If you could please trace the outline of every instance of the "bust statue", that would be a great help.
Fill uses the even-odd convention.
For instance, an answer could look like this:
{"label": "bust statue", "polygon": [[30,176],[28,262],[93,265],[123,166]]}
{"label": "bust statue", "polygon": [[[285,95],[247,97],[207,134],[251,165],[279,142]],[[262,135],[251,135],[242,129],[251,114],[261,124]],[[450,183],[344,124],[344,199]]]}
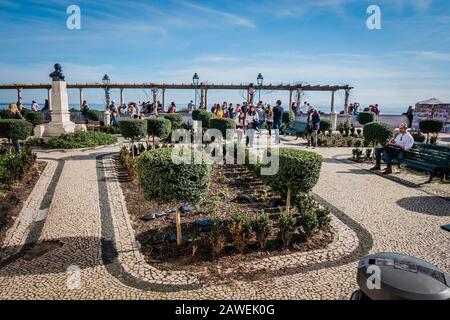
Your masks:
{"label": "bust statue", "polygon": [[62,72],[62,68],[60,64],[55,64],[54,67],[55,71],[53,72],[49,75],[52,79],[54,81],[65,81],[65,77],[63,73]]}

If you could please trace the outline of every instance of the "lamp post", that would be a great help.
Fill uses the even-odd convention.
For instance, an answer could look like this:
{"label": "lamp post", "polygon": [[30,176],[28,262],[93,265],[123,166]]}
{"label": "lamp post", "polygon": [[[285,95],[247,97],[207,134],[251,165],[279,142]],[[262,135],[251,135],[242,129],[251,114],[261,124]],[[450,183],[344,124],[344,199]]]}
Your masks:
{"label": "lamp post", "polygon": [[110,96],[110,91],[109,87],[110,83],[110,79],[108,75],[106,73],[102,79],[102,82],[104,86],[105,93],[105,97],[106,105],[105,111],[103,114],[104,125],[111,125],[111,113],[109,112]]}
{"label": "lamp post", "polygon": [[108,75],[106,73],[102,79],[102,82],[104,86],[105,93],[106,109],[108,109],[110,102],[110,91],[109,87],[110,83],[110,79]]}
{"label": "lamp post", "polygon": [[198,91],[199,77],[197,73],[196,72],[193,76],[192,80],[195,88],[195,108],[197,108],[197,99]]}
{"label": "lamp post", "polygon": [[261,100],[261,88],[263,84],[264,78],[262,74],[260,72],[257,77],[257,83],[259,88],[258,92],[259,90],[259,100],[258,102],[262,101]]}

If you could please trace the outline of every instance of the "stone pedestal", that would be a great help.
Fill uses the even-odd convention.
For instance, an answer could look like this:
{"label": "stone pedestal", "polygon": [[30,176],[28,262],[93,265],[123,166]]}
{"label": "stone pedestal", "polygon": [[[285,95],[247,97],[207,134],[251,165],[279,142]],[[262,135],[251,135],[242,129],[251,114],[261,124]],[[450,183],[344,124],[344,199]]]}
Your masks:
{"label": "stone pedestal", "polygon": [[107,109],[103,114],[103,118],[104,124],[105,126],[109,126],[111,122],[111,112]]}
{"label": "stone pedestal", "polygon": [[51,116],[52,120],[51,122],[45,125],[44,137],[58,136],[65,133],[70,133],[75,132],[76,126],[74,122],[70,121],[70,117],[66,81],[53,81],[52,84],[51,96],[52,106]]}
{"label": "stone pedestal", "polygon": [[337,130],[337,113],[335,112],[331,112],[330,115],[330,120],[332,128],[333,131]]}

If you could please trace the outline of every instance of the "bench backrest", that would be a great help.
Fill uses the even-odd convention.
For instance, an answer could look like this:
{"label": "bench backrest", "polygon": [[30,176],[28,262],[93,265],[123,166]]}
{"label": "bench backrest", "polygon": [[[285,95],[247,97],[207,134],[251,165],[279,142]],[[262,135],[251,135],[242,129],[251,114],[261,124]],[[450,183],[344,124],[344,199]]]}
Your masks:
{"label": "bench backrest", "polygon": [[289,128],[293,129],[297,131],[306,131],[307,127],[307,123],[299,121],[294,121],[290,124]]}
{"label": "bench backrest", "polygon": [[419,143],[415,143],[412,149],[407,153],[406,158],[413,160],[426,161],[432,163],[438,163],[438,164],[450,167],[450,148],[448,147],[439,146]]}

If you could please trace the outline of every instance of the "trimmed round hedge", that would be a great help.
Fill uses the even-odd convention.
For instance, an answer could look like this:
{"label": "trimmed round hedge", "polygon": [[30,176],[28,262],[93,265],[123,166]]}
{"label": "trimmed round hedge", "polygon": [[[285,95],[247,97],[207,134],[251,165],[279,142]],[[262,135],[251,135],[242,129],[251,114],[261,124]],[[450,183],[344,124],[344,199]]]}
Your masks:
{"label": "trimmed round hedge", "polygon": [[426,134],[433,133],[437,133],[441,132],[444,126],[444,122],[441,121],[436,119],[430,119],[426,120],[420,121],[419,126],[419,128],[421,132]]}
{"label": "trimmed round hedge", "polygon": [[0,119],[11,119],[12,117],[11,112],[7,109],[3,109],[1,110],[0,111]]}
{"label": "trimmed round hedge", "polygon": [[117,142],[117,138],[113,135],[97,131],[93,131],[89,131],[79,132],[63,134],[57,137],[50,138],[47,144],[49,148],[58,149],[73,149],[93,147],[104,145],[108,145],[113,144]]}
{"label": "trimmed round hedge", "polygon": [[262,178],[268,185],[282,196],[286,197],[288,189],[291,189],[293,195],[300,193],[309,193],[318,182],[323,161],[323,157],[319,154],[302,150],[283,148],[279,148],[279,169],[275,175],[269,176],[261,176],[260,173],[261,165],[248,165],[249,169]]}
{"label": "trimmed round hedge", "polygon": [[202,110],[199,114],[198,116],[198,120],[196,121],[201,121],[202,123],[202,128],[206,129],[210,128],[210,122],[211,120],[216,118],[216,115],[210,112]]}
{"label": "trimmed round hedge", "polygon": [[327,132],[331,129],[332,125],[330,121],[323,119],[325,120],[321,120],[320,125],[320,130],[322,133],[326,133]]}
{"label": "trimmed round hedge", "polygon": [[125,139],[129,139],[133,141],[135,141],[139,140],[147,135],[147,120],[135,119],[124,119],[119,122],[120,131],[122,135]]}
{"label": "trimmed round hedge", "polygon": [[365,125],[371,123],[375,121],[375,113],[371,112],[361,112],[360,114],[359,112],[358,119],[359,123],[364,126]]}
{"label": "trimmed round hedge", "polygon": [[390,126],[386,124],[382,123],[372,122],[373,123],[366,124],[364,127],[363,133],[365,140],[376,145],[376,144],[381,143],[382,145],[386,144],[388,139],[392,138],[394,135],[394,129]]}
{"label": "trimmed round hedge", "polygon": [[158,118],[154,118],[156,119],[148,119],[147,122],[147,131],[148,135],[155,137],[159,137],[161,139],[166,139],[170,136],[172,129],[172,124],[170,120],[166,119]]}
{"label": "trimmed round hedge", "polygon": [[210,122],[210,129],[216,129],[220,131],[221,131],[224,141],[226,138],[226,134],[227,130],[231,130],[235,131],[236,129],[236,122],[231,119],[221,118],[223,119],[219,119],[215,118],[217,119],[211,119]]}
{"label": "trimmed round hedge", "polygon": [[0,119],[0,137],[3,138],[9,139],[13,141],[24,140],[28,138],[28,137],[32,135],[33,125],[29,121],[18,119]]}
{"label": "trimmed round hedge", "polygon": [[295,114],[293,112],[289,111],[284,111],[283,116],[282,122],[287,126],[289,126],[294,120],[295,122]]}
{"label": "trimmed round hedge", "polygon": [[194,110],[192,113],[192,120],[197,121],[201,120],[199,119],[199,115],[202,114],[200,113],[205,111],[203,110]]}
{"label": "trimmed round hedge", "polygon": [[[183,201],[197,203],[201,200],[208,190],[210,181],[210,167],[207,163],[197,164],[193,161],[189,164],[175,164],[172,158],[172,148],[162,148],[145,152],[138,158],[138,174],[141,185],[143,189],[145,198],[150,201],[155,201],[159,203],[168,203],[174,201],[178,202]],[[192,153],[192,161],[194,158],[194,153]]]}
{"label": "trimmed round hedge", "polygon": [[173,113],[172,113],[164,116],[164,118],[170,121],[172,125],[172,130],[181,129],[182,129],[183,123],[183,119],[181,114]]}
{"label": "trimmed round hedge", "polygon": [[27,111],[24,116],[27,121],[28,121],[35,127],[44,123],[44,115],[42,112],[28,111]]}

